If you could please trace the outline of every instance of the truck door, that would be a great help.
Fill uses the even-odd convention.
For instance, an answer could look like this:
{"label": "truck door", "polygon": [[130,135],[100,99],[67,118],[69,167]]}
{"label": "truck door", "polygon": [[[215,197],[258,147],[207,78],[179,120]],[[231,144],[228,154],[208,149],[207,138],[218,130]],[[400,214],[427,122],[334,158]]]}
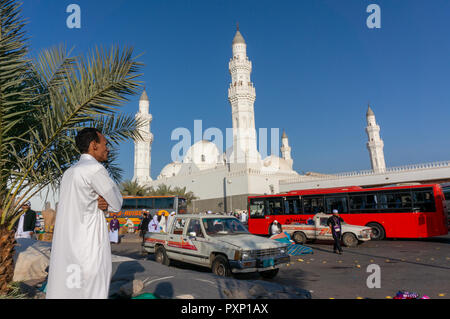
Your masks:
{"label": "truck door", "polygon": [[168,235],[167,249],[166,249],[168,257],[178,260],[185,260],[183,253],[182,245],[183,241],[183,235],[186,224],[186,218],[176,218],[170,231]]}
{"label": "truck door", "polygon": [[316,222],[316,238],[320,240],[323,240],[332,239],[331,228],[327,225],[328,217],[324,216],[326,217],[317,217]]}
{"label": "truck door", "polygon": [[206,249],[207,241],[205,238],[204,233],[201,226],[200,219],[196,218],[191,218],[187,227],[186,233],[183,239],[184,256],[186,260],[196,264],[209,265],[209,259],[208,250]]}

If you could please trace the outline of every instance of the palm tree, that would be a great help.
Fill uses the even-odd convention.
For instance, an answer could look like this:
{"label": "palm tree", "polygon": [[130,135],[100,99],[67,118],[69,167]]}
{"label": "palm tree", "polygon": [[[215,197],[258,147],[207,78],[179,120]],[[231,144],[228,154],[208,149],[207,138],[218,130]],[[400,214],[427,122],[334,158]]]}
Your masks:
{"label": "palm tree", "polygon": [[174,187],[172,190],[171,186],[168,186],[164,184],[160,184],[156,189],[150,188],[148,190],[147,195],[157,196],[161,196],[176,195],[182,197],[186,199],[188,205],[194,200],[198,198],[195,195],[192,191],[186,191],[186,187],[180,188],[182,187]]}
{"label": "palm tree", "polygon": [[120,186],[122,195],[127,196],[144,196],[148,194],[148,189],[142,186],[135,181],[123,181]]}
{"label": "palm tree", "polygon": [[[21,16],[20,4],[13,0],[0,0],[0,216],[0,294],[6,294],[13,275],[14,235],[13,226],[20,216],[19,207],[26,201],[45,187],[50,186],[56,188],[64,171],[78,159],[79,154],[74,144],[74,138],[79,130],[87,126],[94,126],[101,129],[113,148],[124,140],[141,138],[137,129],[140,125],[131,116],[114,114],[122,104],[127,101],[127,96],[136,94],[139,87],[137,79],[141,64],[135,61],[132,48],[120,49],[116,47],[108,50],[97,48],[84,57],[71,57],[69,52],[62,46],[43,51],[36,59],[27,58],[28,52],[24,28],[25,23]],[[116,179],[121,178],[120,170],[111,160],[106,166]]]}

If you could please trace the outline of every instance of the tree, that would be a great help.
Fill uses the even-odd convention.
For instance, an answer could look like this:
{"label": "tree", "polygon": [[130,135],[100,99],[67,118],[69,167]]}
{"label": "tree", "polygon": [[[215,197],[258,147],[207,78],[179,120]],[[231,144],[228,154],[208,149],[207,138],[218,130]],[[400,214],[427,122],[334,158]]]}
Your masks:
{"label": "tree", "polygon": [[[45,50],[34,59],[29,58],[24,28],[25,23],[21,16],[20,4],[13,0],[0,0],[0,215],[0,294],[6,294],[13,275],[14,233],[12,229],[21,214],[19,210],[22,204],[45,187],[50,186],[56,188],[64,171],[80,158],[73,139],[79,130],[88,126],[98,127],[108,139],[113,148],[124,140],[141,138],[137,130],[140,125],[133,117],[115,113],[122,104],[127,101],[127,96],[136,94],[139,87],[137,79],[141,64],[135,61],[132,48],[120,49],[116,47],[110,49],[96,48],[85,57],[72,57],[63,46]],[[120,169],[111,160],[105,165],[116,181],[121,175]]]}
{"label": "tree", "polygon": [[148,189],[142,186],[135,181],[123,181],[120,186],[122,195],[127,196],[144,196],[148,194]]}
{"label": "tree", "polygon": [[171,186],[168,186],[164,184],[159,184],[155,190],[153,187],[148,188],[147,195],[156,196],[161,196],[176,195],[182,197],[186,199],[188,205],[194,200],[198,198],[195,195],[192,191],[186,191],[186,187],[180,188],[182,187],[176,187],[172,189]]}

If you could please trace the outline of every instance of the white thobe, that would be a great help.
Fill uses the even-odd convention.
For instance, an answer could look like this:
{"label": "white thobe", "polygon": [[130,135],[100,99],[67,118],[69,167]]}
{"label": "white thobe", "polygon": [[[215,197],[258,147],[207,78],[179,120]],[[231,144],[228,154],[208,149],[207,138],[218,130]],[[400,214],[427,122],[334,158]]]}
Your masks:
{"label": "white thobe", "polygon": [[122,205],[122,197],[119,189],[109,176],[103,165],[90,155],[84,153],[78,162],[64,173],[60,188],[60,196],[55,223],[50,260],[46,299],[106,299],[108,295],[112,269],[111,250],[106,220],[103,211],[98,208],[98,201],[99,195],[103,197],[109,205],[109,211],[118,212]]}
{"label": "white thobe", "polygon": [[118,243],[119,239],[119,231],[117,230],[110,230],[109,232],[109,236],[110,242]]}
{"label": "white thobe", "polygon": [[25,215],[25,214],[26,213],[22,214],[19,220],[17,231],[16,230],[15,237],[16,239],[23,238],[31,238],[31,235],[29,231],[25,232],[23,231],[23,227]]}

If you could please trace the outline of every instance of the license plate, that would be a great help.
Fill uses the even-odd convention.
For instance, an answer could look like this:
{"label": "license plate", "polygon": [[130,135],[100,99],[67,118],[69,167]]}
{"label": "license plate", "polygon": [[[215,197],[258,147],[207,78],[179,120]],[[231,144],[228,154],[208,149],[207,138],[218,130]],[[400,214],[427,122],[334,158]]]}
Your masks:
{"label": "license plate", "polygon": [[274,266],[274,259],[273,258],[269,259],[263,260],[263,267],[267,267]]}

